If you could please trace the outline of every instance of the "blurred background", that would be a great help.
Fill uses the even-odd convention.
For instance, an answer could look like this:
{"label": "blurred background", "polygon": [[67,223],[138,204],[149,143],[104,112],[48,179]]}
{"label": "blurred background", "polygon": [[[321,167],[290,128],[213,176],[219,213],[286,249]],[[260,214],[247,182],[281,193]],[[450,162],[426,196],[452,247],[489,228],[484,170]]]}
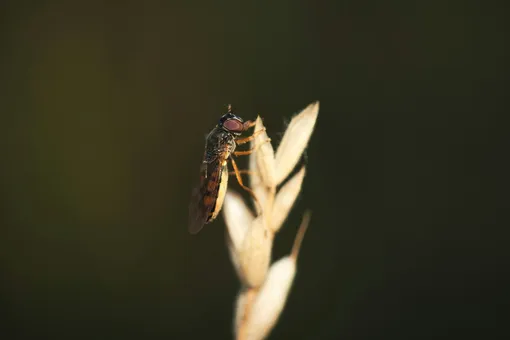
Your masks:
{"label": "blurred background", "polygon": [[[298,272],[290,297],[271,339],[409,339],[470,334],[486,335],[499,324],[495,307],[489,303],[493,295],[501,306],[508,305],[502,294],[509,283],[499,275],[506,270],[506,238],[495,233],[506,204],[499,179],[508,150],[495,150],[507,137],[506,127],[495,118],[508,109],[506,24],[503,12],[492,5],[461,1],[388,1],[369,4],[357,1],[294,1],[230,3],[201,1],[192,2],[4,1],[1,5],[0,80],[1,140],[0,195],[0,306],[2,339],[34,338],[165,339],[231,338],[233,306],[239,285],[226,251],[222,216],[196,236],[187,234],[187,210],[192,187],[196,184],[206,136],[230,102],[245,120],[261,115],[276,146],[290,118],[313,101],[320,100],[319,117],[307,151],[307,172],[302,193],[274,246],[274,260],[289,253],[304,209],[314,211],[298,263]],[[229,188],[240,190],[234,180]]]}

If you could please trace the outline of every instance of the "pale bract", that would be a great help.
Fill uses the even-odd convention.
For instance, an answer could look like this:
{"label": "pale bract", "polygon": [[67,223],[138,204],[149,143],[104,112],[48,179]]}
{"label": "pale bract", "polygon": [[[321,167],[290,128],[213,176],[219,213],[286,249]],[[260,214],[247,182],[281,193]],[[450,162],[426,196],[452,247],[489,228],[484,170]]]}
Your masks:
{"label": "pale bract", "polygon": [[241,195],[232,190],[228,190],[225,196],[224,211],[224,216],[227,227],[226,233],[227,245],[232,262],[240,280],[245,283],[244,274],[241,265],[239,255],[241,249],[247,232],[254,219],[253,213],[251,211],[246,205]]}
{"label": "pale bract", "polygon": [[275,201],[272,209],[271,216],[271,225],[272,231],[276,233],[281,227],[289,214],[290,211],[296,200],[301,189],[305,174],[305,167],[301,167],[303,168],[297,173],[286,183],[281,188],[276,195]]}
{"label": "pale bract", "polygon": [[319,102],[314,102],[308,106],[298,114],[293,117],[287,128],[280,144],[276,152],[275,160],[276,178],[276,183],[279,184],[284,181],[296,165],[307,145],[314,128],[317,119],[319,107]]}
{"label": "pale bract", "polygon": [[[252,154],[255,156],[257,168],[263,183],[266,187],[271,188],[276,186],[275,173],[275,158],[274,151],[266,131],[262,131],[254,140],[254,145],[258,146],[258,150]],[[263,127],[262,121],[260,117],[258,117],[256,123],[254,131],[260,131]]]}
{"label": "pale bract", "polygon": [[241,195],[232,190],[228,190],[225,196],[224,205],[224,216],[229,236],[236,250],[241,249],[245,236],[254,219],[253,213],[246,205]]}
{"label": "pale bract", "polygon": [[[252,189],[260,204],[262,208],[266,205],[266,203],[269,193],[269,189],[264,183],[259,165],[260,161],[260,157],[257,156],[257,152],[253,152],[249,157],[249,170],[251,171],[251,175],[249,177],[250,188]],[[256,125],[253,131],[258,131],[264,127],[261,118],[257,116]],[[255,148],[260,142],[260,138],[255,138],[251,143],[250,147]],[[263,168],[272,166],[267,164],[266,164]],[[274,167],[274,159],[272,162],[273,169]],[[267,143],[271,148],[272,148],[271,144]],[[265,132],[263,133],[267,136]]]}
{"label": "pale bract", "polygon": [[265,219],[259,216],[253,222],[248,230],[239,253],[239,260],[245,282],[250,287],[259,287],[264,281],[270,262],[273,239],[273,233],[269,231],[265,223]]}

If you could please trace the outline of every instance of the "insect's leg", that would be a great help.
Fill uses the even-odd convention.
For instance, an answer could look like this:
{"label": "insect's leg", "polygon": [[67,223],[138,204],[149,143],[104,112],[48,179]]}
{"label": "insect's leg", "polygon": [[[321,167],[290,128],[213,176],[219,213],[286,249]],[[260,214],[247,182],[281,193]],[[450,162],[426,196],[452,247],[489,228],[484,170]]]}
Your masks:
{"label": "insect's leg", "polygon": [[[241,174],[246,174],[253,175],[254,173],[254,171],[248,170],[238,170],[238,173]],[[229,175],[235,175],[236,173],[235,171],[231,171],[230,173],[229,171]]]}
{"label": "insect's leg", "polygon": [[249,120],[245,122],[244,121],[243,126],[245,131],[250,128],[255,126],[257,122]]}
{"label": "insect's leg", "polygon": [[236,139],[236,144],[238,144],[238,145],[246,143],[252,140],[261,133],[267,129],[264,126],[263,128],[257,131],[256,131],[251,135],[247,137],[243,138]]}
{"label": "insect's leg", "polygon": [[245,190],[253,197],[260,209],[260,212],[262,207],[261,207],[260,203],[257,198],[255,194],[251,189],[244,185],[240,174],[240,170],[238,168],[236,163],[233,158],[230,158],[234,171],[237,180],[240,186]]}
{"label": "insect's leg", "polygon": [[237,156],[249,155],[250,154],[257,150],[262,144],[272,141],[270,140],[272,139],[268,138],[267,139],[260,143],[254,146],[250,149],[245,151],[234,151],[234,155]]}

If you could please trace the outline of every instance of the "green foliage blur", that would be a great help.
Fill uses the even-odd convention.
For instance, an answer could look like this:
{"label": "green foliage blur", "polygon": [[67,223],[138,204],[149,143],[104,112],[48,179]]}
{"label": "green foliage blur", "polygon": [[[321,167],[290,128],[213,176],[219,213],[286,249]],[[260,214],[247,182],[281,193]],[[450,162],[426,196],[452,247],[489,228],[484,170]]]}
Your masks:
{"label": "green foliage blur", "polygon": [[[189,339],[209,337],[231,338],[233,306],[239,286],[225,247],[222,217],[194,237],[187,233],[188,201],[197,180],[206,135],[230,103],[245,120],[261,115],[276,146],[290,117],[316,99],[321,101],[318,121],[307,152],[303,193],[275,243],[274,259],[289,253],[301,216],[307,207],[314,212],[298,263],[298,274],[287,305],[270,339],[415,339],[417,335],[458,334],[491,329],[493,318],[479,312],[486,300],[478,295],[477,279],[491,280],[500,267],[494,260],[504,249],[503,240],[493,236],[487,244],[482,229],[496,225],[504,204],[497,197],[503,160],[493,146],[503,143],[504,127],[495,118],[507,104],[503,14],[496,8],[458,1],[408,2],[345,2],[285,1],[223,4],[219,2],[52,1],[1,3],[0,107],[1,115],[0,224],[0,312],[3,322],[0,338]],[[240,190],[234,180],[230,188]]]}

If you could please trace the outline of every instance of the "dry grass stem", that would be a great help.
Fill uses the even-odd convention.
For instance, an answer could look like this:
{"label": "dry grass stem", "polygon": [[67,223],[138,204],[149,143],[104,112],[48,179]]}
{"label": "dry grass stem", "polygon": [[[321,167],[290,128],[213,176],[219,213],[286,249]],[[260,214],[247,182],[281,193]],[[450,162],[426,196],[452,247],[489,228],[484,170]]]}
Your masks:
{"label": "dry grass stem", "polygon": [[[265,131],[259,134],[251,143],[252,147],[257,147],[256,151],[250,155],[249,165],[250,175],[250,186],[261,206],[255,204],[256,212],[252,212],[240,195],[230,190],[226,194],[223,212],[227,226],[226,240],[231,258],[242,285],[236,304],[234,327],[235,339],[264,339],[271,332],[283,309],[295,275],[297,257],[305,232],[310,220],[310,213],[306,212],[297,234],[291,254],[270,265],[273,240],[287,218],[301,190],[306,171],[304,166],[277,191],[277,186],[287,178],[297,164],[310,139],[318,114],[319,103],[315,101],[294,117],[293,117],[286,130],[278,150],[275,152]],[[256,121],[255,132],[265,128],[259,116]]]}

